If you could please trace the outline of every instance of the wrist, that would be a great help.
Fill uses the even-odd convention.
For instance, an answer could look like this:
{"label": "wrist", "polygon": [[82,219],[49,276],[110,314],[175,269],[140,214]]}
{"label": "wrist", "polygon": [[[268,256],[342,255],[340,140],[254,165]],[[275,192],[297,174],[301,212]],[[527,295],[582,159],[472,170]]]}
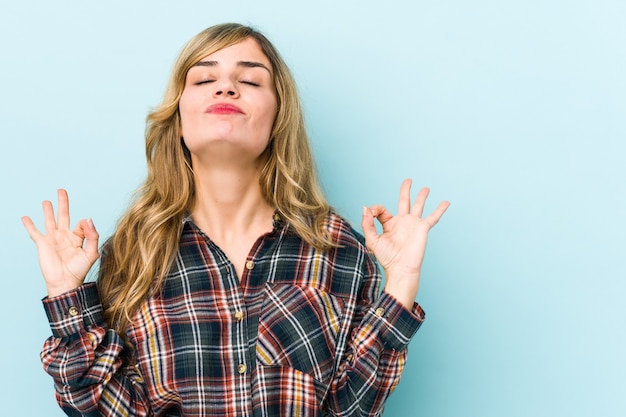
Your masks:
{"label": "wrist", "polygon": [[47,286],[47,294],[48,298],[54,298],[62,295],[71,291],[75,291],[78,287],[66,286]]}
{"label": "wrist", "polygon": [[390,274],[386,274],[386,281],[384,291],[395,298],[408,309],[411,310],[414,304],[419,288],[419,274],[404,274],[398,275]]}

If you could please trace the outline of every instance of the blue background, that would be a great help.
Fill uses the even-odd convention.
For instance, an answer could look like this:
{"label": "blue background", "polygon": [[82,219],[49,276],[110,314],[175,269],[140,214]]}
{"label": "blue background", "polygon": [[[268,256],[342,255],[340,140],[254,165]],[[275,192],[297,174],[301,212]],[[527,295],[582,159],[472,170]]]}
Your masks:
{"label": "blue background", "polygon": [[280,49],[298,81],[323,185],[331,203],[359,226],[361,205],[383,203],[394,210],[400,182],[406,176],[432,188],[430,208],[444,198],[453,204],[431,235],[419,298],[429,317],[410,345],[410,358],[401,384],[388,402],[386,416],[626,416],[625,246],[626,110],[626,2],[621,0],[331,1],[302,2],[282,1],[23,1],[3,2],[0,8],[0,88],[2,224],[0,299],[1,415],[62,416],[54,401],[51,380],[40,368],[38,353],[49,331],[39,299],[46,293],[33,246],[18,218],[28,213],[41,225],[40,200],[54,198],[57,187],[69,189],[74,219],[92,216],[103,237],[108,235],[144,175],[143,136],[145,114],[159,101],[173,61],[185,41],[207,26],[224,21],[251,23],[266,33]]}

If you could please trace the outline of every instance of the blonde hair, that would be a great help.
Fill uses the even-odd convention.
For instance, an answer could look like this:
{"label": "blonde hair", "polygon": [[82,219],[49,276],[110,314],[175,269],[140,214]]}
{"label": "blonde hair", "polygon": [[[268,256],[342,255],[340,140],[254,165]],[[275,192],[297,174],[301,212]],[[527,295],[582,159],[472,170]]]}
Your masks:
{"label": "blonde hair", "polygon": [[208,55],[249,38],[255,39],[271,63],[278,105],[278,111],[271,134],[268,161],[261,175],[260,184],[263,196],[280,214],[294,232],[310,245],[323,250],[336,246],[325,232],[323,222],[330,209],[317,180],[296,85],[286,65],[276,50],[263,34],[247,26],[229,23],[208,28],[191,39],[183,49],[175,64],[161,104],[147,116],[146,139],[147,177],[144,184],[137,190],[136,197],[128,210],[121,218],[114,233],[104,246],[98,284],[107,322],[124,338],[132,316],[146,298],[160,289],[177,252],[184,217],[192,208],[195,197],[194,180],[189,151],[182,142],[180,118],[178,104],[184,88],[187,73],[192,66]]}

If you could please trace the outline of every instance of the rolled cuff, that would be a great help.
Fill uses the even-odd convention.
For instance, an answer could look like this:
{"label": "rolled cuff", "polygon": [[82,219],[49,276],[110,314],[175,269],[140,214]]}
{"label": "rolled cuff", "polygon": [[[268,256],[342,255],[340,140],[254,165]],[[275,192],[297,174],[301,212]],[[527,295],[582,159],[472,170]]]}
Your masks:
{"label": "rolled cuff", "polygon": [[100,325],[104,323],[103,310],[101,305],[96,283],[88,283],[81,286],[76,289],[52,298],[45,297],[42,301],[54,337],[64,337],[74,335],[94,324]]}
{"label": "rolled cuff", "polygon": [[370,309],[373,319],[379,321],[379,336],[385,346],[392,349],[399,350],[405,349],[425,319],[425,314],[422,308],[416,302],[411,311],[407,310],[396,298],[383,291],[377,301],[373,303]]}

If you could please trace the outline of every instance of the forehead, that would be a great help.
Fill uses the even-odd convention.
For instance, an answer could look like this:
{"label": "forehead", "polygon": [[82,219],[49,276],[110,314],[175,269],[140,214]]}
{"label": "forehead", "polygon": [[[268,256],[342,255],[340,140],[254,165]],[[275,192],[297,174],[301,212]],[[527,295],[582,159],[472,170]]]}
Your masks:
{"label": "forehead", "polygon": [[233,65],[242,62],[257,62],[262,64],[270,70],[272,69],[271,63],[267,56],[263,52],[257,41],[253,38],[247,38],[237,43],[226,47],[225,47],[202,58],[195,66],[202,65],[203,62],[210,62],[214,63],[214,66],[227,65]]}

